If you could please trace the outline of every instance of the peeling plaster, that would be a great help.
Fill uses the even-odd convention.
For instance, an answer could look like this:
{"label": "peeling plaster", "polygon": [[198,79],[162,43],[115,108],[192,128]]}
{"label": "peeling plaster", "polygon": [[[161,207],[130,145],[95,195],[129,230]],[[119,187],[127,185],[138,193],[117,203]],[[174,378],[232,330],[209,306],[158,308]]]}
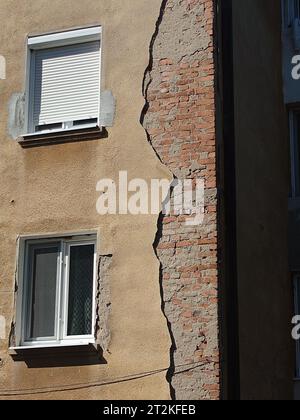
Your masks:
{"label": "peeling plaster", "polygon": [[[214,106],[214,87],[209,75],[206,66],[213,67],[212,46],[212,2],[204,2],[196,0],[163,0],[160,13],[150,47],[149,63],[144,76],[143,90],[145,104],[141,117],[141,123],[147,134],[148,139],[158,158],[173,174],[174,179],[196,178],[202,176],[209,180],[209,176],[215,176],[214,169],[200,162],[207,158],[207,153],[201,149],[201,139],[186,122],[177,117],[183,109],[189,113],[189,106],[201,105],[201,100],[210,107]],[[216,276],[215,271],[209,268],[216,265],[217,254],[209,244],[202,247],[194,241],[203,240],[211,241],[216,232],[215,213],[206,214],[204,224],[193,230],[181,225],[178,219],[172,222],[164,223],[164,217],[161,213],[158,221],[156,238],[153,247],[160,264],[160,284],[162,304],[162,311],[167,321],[172,344],[170,351],[170,366],[167,377],[169,384],[172,398],[190,400],[218,398],[219,389],[217,304],[204,296],[215,292],[212,280],[208,285],[195,279],[187,280],[181,270],[192,271],[193,267],[200,266],[199,272],[201,276]],[[182,79],[187,88],[191,85],[204,89],[200,95],[188,92],[186,102],[179,97]],[[216,206],[217,189],[206,186],[205,195],[206,205]],[[185,125],[189,127],[183,129],[191,135],[182,141],[177,134],[178,127]],[[199,128],[202,132],[210,136],[214,129],[214,122],[212,118],[207,127]],[[195,158],[184,152],[184,146],[195,143]],[[162,138],[167,131],[167,140],[172,139],[172,144],[164,146]],[[194,244],[177,247],[177,242],[185,240]],[[194,122],[201,124],[201,118],[191,116]],[[162,118],[161,107],[170,113]],[[163,105],[170,97],[170,106]],[[184,75],[187,68],[191,75]]]}
{"label": "peeling plaster", "polygon": [[10,136],[15,140],[25,132],[25,97],[24,93],[16,93],[12,95],[12,96],[9,102],[8,109],[9,116],[8,121],[8,131]]}
{"label": "peeling plaster", "polygon": [[99,258],[98,271],[96,303],[96,315],[97,313],[95,334],[96,340],[96,344],[100,346],[104,352],[109,352],[109,347],[111,336],[109,325],[109,319],[111,308],[111,303],[109,281],[109,270],[112,260],[112,255],[106,255]]}
{"label": "peeling plaster", "polygon": [[[162,234],[162,220],[163,216],[161,212],[158,219],[156,236],[153,244],[153,248],[156,256],[160,264],[159,273],[159,279],[161,298],[161,310],[167,322],[168,329],[172,345],[170,349],[170,365],[166,377],[170,387],[170,395],[172,399],[175,399],[175,391],[172,385],[172,378],[175,372],[174,353],[176,349],[175,338],[173,334],[171,325],[165,311],[165,304],[163,284],[163,272],[162,265],[157,252],[157,247],[159,244]],[[151,145],[151,138],[144,124],[145,117],[149,108],[148,91],[150,85],[152,81],[153,57],[153,48],[159,32],[160,27],[168,0],[163,0],[162,2],[158,19],[156,23],[155,31],[150,42],[149,55],[149,64],[145,71],[143,83],[143,95],[145,99],[145,105],[142,112],[140,120],[142,126],[145,129],[148,141]],[[162,161],[157,151],[153,148],[159,160]]]}
{"label": "peeling plaster", "polygon": [[111,91],[102,91],[101,94],[100,105],[101,103],[100,110],[100,125],[104,127],[113,127],[115,117],[116,107],[116,100]]}
{"label": "peeling plaster", "polygon": [[[10,136],[15,140],[25,133],[25,93],[14,93],[9,101],[8,110],[9,115],[8,122],[8,131]],[[116,100],[111,91],[108,90],[101,92],[100,101],[101,105],[100,109],[99,124],[103,127],[113,127],[114,123],[116,108]]]}
{"label": "peeling plaster", "polygon": [[11,323],[8,342],[9,342],[9,347],[17,347],[16,326],[17,304],[17,296],[19,288],[19,269],[20,247],[20,238],[18,235],[16,242],[16,260],[15,264],[14,283],[14,304],[13,317]]}

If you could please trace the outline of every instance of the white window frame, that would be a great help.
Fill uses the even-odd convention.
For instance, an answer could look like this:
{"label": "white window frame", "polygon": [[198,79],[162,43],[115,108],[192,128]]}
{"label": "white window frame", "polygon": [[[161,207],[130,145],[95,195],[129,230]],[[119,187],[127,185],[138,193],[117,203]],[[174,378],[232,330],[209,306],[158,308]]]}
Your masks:
{"label": "white window frame", "polygon": [[[97,258],[96,245],[96,241],[91,241],[87,240],[83,242],[73,239],[74,240],[64,242],[64,253],[65,257],[64,276],[64,288],[62,294],[63,300],[62,302],[64,317],[62,320],[62,337],[63,341],[74,340],[79,340],[86,339],[90,341],[94,339],[94,334],[96,318],[95,316],[96,310],[96,266]],[[69,301],[68,296],[70,273],[70,252],[72,247],[84,245],[94,245],[95,249],[94,254],[94,267],[93,296],[92,331],[89,336],[68,336],[67,332],[68,324],[68,317]]]}
{"label": "white window frame", "polygon": [[[299,299],[300,293],[300,273],[294,273],[293,281],[294,291],[294,304],[295,316],[300,314],[300,303]],[[300,379],[300,340],[296,340],[296,379]]]}
{"label": "white window frame", "polygon": [[[26,77],[25,113],[25,133],[22,137],[40,136],[45,134],[60,133],[64,133],[68,131],[77,131],[81,129],[85,129],[96,128],[101,129],[100,122],[100,109],[101,73],[102,51],[102,27],[100,26],[87,27],[89,28],[71,30],[36,36],[29,36],[27,39],[27,54]],[[33,110],[34,102],[33,98],[34,94],[35,78],[35,52],[39,50],[81,44],[95,41],[100,41],[100,60],[99,64],[100,68],[100,78],[99,83],[100,89],[99,93],[98,114],[98,118],[96,123],[81,125],[71,126],[66,122],[62,124],[62,128],[52,129],[40,131],[35,131],[33,124]]]}
{"label": "white window frame", "polygon": [[[97,234],[94,232],[85,234],[74,234],[58,236],[28,237],[24,237],[20,238],[19,250],[18,279],[17,314],[16,321],[16,347],[11,348],[11,350],[40,348],[78,346],[84,345],[95,344],[96,308],[97,278],[97,249],[98,247]],[[28,289],[29,280],[28,275],[29,262],[28,257],[28,250],[30,246],[38,247],[42,245],[46,247],[57,244],[61,245],[58,260],[57,284],[55,326],[55,337],[50,337],[36,338],[32,340],[27,339],[30,322],[28,315],[31,307],[30,300],[31,293]],[[67,336],[68,308],[69,264],[69,251],[72,246],[77,246],[79,245],[94,245],[93,299],[92,316],[92,330],[90,335],[78,336]]]}
{"label": "white window frame", "polygon": [[[60,300],[59,291],[61,287],[62,275],[62,266],[61,261],[62,255],[61,248],[59,247],[60,251],[59,252],[57,264],[57,275],[56,294],[55,317],[55,329],[53,337],[36,337],[33,341],[37,343],[40,342],[48,342],[48,343],[56,341],[56,337],[58,337],[59,331],[59,321],[58,316],[60,305]],[[29,336],[29,328],[31,324],[32,311],[29,309],[32,308],[32,289],[33,283],[26,285],[26,292],[23,296],[23,300],[22,333],[22,343],[24,340],[24,345],[26,345],[25,337]],[[29,247],[32,247],[32,249],[38,249],[43,243],[43,248],[49,248],[57,245],[61,246],[60,241],[28,241],[26,245],[24,266],[25,268],[24,277],[26,282],[29,272],[29,268],[32,262],[33,261],[29,261]],[[33,342],[29,341],[26,343],[29,345]],[[25,283],[24,285],[24,292],[25,290]]]}

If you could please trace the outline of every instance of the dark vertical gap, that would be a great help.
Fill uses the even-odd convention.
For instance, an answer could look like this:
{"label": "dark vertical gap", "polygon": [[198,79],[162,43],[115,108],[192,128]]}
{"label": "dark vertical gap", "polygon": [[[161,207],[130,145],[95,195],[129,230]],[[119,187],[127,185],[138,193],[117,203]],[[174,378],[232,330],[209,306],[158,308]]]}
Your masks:
{"label": "dark vertical gap", "polygon": [[229,400],[240,400],[240,365],[239,342],[239,321],[237,263],[237,249],[236,170],[235,135],[234,94],[233,36],[232,0],[217,0],[217,39],[217,113],[218,165],[219,205],[219,230],[220,242],[219,253],[220,275],[220,304],[219,313],[220,317],[221,366],[222,398]]}

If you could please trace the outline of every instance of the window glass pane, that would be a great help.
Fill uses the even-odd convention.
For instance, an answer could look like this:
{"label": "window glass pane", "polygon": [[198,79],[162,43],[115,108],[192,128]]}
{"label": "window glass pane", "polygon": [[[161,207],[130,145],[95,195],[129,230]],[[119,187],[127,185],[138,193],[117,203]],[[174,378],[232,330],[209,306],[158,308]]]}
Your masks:
{"label": "window glass pane", "polygon": [[70,253],[69,293],[68,320],[68,336],[76,336],[91,335],[92,333],[93,292],[94,257],[94,245],[85,245],[81,246],[71,246]]}
{"label": "window glass pane", "polygon": [[30,338],[55,337],[55,323],[56,301],[57,277],[57,270],[59,251],[59,245],[55,245],[53,246],[43,247],[39,248],[35,247],[31,247],[30,253],[31,257],[30,273],[31,285],[31,309]]}

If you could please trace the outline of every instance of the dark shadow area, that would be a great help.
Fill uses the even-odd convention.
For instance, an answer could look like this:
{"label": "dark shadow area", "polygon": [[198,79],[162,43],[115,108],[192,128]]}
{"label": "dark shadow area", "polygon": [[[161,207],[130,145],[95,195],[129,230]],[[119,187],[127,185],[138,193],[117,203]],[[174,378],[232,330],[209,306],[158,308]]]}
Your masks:
{"label": "dark shadow area", "polygon": [[215,49],[216,53],[218,89],[216,95],[217,137],[217,172],[218,184],[223,193],[219,195],[218,206],[218,235],[219,289],[220,352],[221,356],[221,395],[223,400],[240,400],[239,320],[238,299],[236,217],[236,173],[234,99],[232,21],[232,0],[218,0],[216,17],[217,45]]}

